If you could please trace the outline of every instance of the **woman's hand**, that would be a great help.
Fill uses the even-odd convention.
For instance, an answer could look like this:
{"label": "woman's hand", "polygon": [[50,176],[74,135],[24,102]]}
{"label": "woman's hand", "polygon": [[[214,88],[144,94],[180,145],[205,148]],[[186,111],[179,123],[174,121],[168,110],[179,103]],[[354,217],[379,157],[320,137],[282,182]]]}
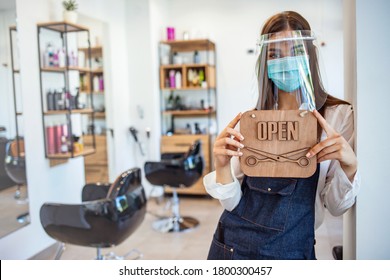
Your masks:
{"label": "woman's hand", "polygon": [[317,154],[317,161],[320,162],[327,160],[331,160],[335,159],[339,161],[341,167],[349,179],[352,180],[356,172],[357,168],[357,159],[355,154],[351,147],[344,137],[335,131],[326,121],[321,115],[318,111],[314,110],[313,113],[316,118],[317,118],[319,123],[326,133],[327,134],[327,138],[314,146],[311,149],[306,156],[309,158]]}
{"label": "woman's hand", "polygon": [[239,132],[234,129],[238,123],[241,117],[241,113],[239,113],[216,138],[213,149],[214,160],[214,164],[216,169],[216,178],[218,183],[224,184],[229,183],[233,180],[231,175],[230,162],[232,156],[241,156],[242,152],[237,149],[245,147],[239,142],[245,138]]}

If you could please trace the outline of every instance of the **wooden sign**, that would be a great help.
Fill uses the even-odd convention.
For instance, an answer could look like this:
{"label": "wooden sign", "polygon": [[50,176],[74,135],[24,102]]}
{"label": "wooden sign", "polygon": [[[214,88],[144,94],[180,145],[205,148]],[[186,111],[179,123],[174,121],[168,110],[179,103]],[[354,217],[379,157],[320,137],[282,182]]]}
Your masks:
{"label": "wooden sign", "polygon": [[290,110],[254,110],[245,112],[242,116],[240,122],[240,131],[244,138],[242,142],[245,146],[240,151],[244,154],[240,158],[240,163],[243,173],[248,176],[259,177],[275,177],[306,178],[312,176],[316,170],[317,164],[316,156],[309,158],[305,156],[310,149],[317,143],[317,119],[310,111]]}

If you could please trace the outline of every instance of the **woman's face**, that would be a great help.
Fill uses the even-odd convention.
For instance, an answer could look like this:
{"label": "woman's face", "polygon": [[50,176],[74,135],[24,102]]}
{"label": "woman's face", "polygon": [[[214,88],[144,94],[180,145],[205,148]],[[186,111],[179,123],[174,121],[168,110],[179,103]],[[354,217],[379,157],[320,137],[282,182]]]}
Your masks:
{"label": "woman's face", "polygon": [[283,40],[289,38],[294,38],[294,35],[291,30],[279,32],[269,38],[269,39],[278,41],[269,43],[268,47],[267,56],[267,60],[280,59],[278,58],[291,57],[296,56],[305,55],[305,48],[304,44],[302,40]]}

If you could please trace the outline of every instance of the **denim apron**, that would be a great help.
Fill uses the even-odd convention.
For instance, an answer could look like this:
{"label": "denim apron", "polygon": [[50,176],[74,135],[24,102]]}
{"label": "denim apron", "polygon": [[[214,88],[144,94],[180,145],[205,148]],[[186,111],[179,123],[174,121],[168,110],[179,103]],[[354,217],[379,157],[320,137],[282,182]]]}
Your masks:
{"label": "denim apron", "polygon": [[225,210],[220,218],[208,255],[208,259],[290,259],[315,259],[314,242],[315,199],[319,173],[319,165],[316,171],[310,178],[273,178],[245,176],[241,187],[243,195],[237,207],[230,212]]}

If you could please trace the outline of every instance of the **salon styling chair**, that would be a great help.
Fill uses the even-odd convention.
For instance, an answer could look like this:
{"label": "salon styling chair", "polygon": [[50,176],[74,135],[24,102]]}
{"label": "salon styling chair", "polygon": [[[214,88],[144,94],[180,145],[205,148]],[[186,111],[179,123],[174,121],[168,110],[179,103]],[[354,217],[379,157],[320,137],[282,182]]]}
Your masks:
{"label": "salon styling chair", "polygon": [[83,189],[82,194],[82,204],[70,204],[44,203],[40,210],[40,217],[41,223],[45,231],[49,236],[62,243],[62,245],[56,255],[56,259],[60,258],[65,248],[64,243],[82,246],[93,247],[97,249],[97,254],[96,259],[124,259],[135,253],[134,260],[143,256],[138,250],[134,249],[123,256],[118,256],[111,252],[103,256],[100,249],[118,245],[128,238],[140,225],[143,222],[146,211],[146,206],[147,202],[144,189],[141,183],[141,172],[140,168],[134,168],[126,171],[119,175],[113,184],[86,184]]}
{"label": "salon styling chair", "polygon": [[179,198],[176,189],[191,187],[202,175],[204,163],[201,153],[201,142],[198,140],[193,143],[188,152],[184,154],[180,157],[176,157],[172,159],[164,159],[158,162],[146,162],[144,167],[146,179],[153,185],[158,186],[168,186],[172,188],[172,217],[162,218],[153,223],[153,228],[160,232],[180,232],[188,230],[198,226],[199,222],[195,218],[189,217],[183,217],[180,215],[179,204]]}
{"label": "salon styling chair", "polygon": [[24,139],[20,138],[13,140],[9,141],[6,145],[5,164],[5,169],[8,176],[14,181],[17,186],[14,197],[21,202],[27,202],[27,197],[22,198],[21,192],[21,188],[27,184],[26,171],[25,154],[24,143]]}

